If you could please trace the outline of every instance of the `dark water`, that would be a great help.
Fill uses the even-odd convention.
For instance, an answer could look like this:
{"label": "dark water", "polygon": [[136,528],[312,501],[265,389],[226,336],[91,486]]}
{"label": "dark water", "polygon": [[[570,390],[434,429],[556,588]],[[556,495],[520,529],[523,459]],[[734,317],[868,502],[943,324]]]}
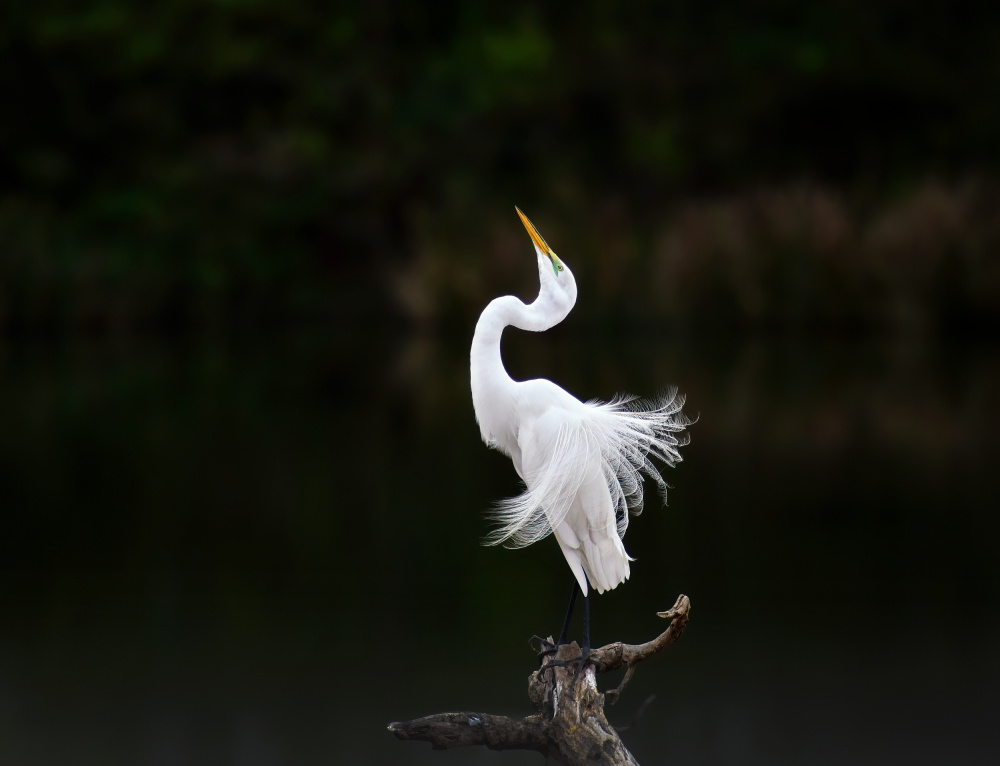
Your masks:
{"label": "dark water", "polygon": [[[0,762],[16,764],[395,764],[542,763],[535,754],[458,751],[434,754],[427,745],[397,742],[384,730],[387,722],[453,708],[527,714],[526,679],[534,664],[528,636],[558,629],[569,573],[551,539],[521,552],[479,547],[489,503],[518,490],[510,462],[480,445],[468,391],[465,339],[401,338],[360,328],[341,333],[303,332],[273,337],[8,341],[0,349],[0,493],[5,524],[0,542]],[[987,764],[1000,752],[1000,460],[1000,356],[993,345],[921,340],[862,342],[680,340],[655,336],[590,338],[557,329],[543,336],[510,335],[504,351],[514,377],[549,376],[583,398],[680,385],[698,419],[683,465],[672,471],[669,508],[651,499],[625,540],[635,561],[631,582],[594,602],[595,642],[647,640],[662,627],[655,614],[684,592],[693,599],[692,623],[679,644],[641,669],[611,719],[625,724],[649,695],[657,696],[625,739],[642,764]]]}

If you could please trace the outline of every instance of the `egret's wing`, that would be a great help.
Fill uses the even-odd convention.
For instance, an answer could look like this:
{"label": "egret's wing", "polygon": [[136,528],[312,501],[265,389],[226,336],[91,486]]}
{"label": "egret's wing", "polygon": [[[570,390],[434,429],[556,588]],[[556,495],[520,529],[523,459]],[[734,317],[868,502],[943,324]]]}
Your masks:
{"label": "egret's wing", "polygon": [[576,413],[570,413],[560,408],[553,408],[540,418],[522,426],[518,439],[521,450],[522,472],[527,487],[521,495],[502,501],[492,514],[497,526],[486,539],[487,544],[505,543],[510,547],[524,547],[547,536],[569,512],[579,488],[588,474],[592,475],[600,460],[599,446],[585,425],[586,410],[581,407]]}
{"label": "egret's wing", "polygon": [[641,512],[643,472],[654,480],[665,497],[667,485],[649,456],[651,455],[672,466],[681,460],[678,448],[687,442],[681,433],[690,422],[682,413],[684,399],[673,390],[654,401],[648,402],[622,397],[607,403],[593,401],[572,412],[556,408],[524,428],[519,436],[526,489],[521,495],[501,502],[493,515],[498,525],[487,538],[487,544],[504,543],[510,547],[524,547],[545,537],[565,518],[586,479],[599,472],[607,483],[618,520],[618,534],[623,535],[628,523],[628,511]]}

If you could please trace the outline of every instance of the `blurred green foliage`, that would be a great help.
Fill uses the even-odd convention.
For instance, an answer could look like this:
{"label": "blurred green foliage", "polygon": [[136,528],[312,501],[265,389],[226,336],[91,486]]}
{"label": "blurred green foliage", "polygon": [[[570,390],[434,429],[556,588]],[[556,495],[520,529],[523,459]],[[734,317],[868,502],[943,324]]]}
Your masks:
{"label": "blurred green foliage", "polygon": [[920,13],[904,2],[726,3],[532,4],[517,1],[490,8],[467,0],[421,4],[161,0],[157,2],[39,0],[0,11],[0,86],[7,106],[0,130],[0,323],[31,327],[267,319],[293,314],[375,315],[392,304],[392,272],[413,261],[418,237],[431,228],[463,248],[485,249],[485,222],[516,203],[581,228],[597,212],[624,209],[640,253],[651,254],[650,228],[679,202],[808,180],[868,206],[884,207],[929,177],[991,179],[1000,161],[1000,10],[987,4],[953,3]]}

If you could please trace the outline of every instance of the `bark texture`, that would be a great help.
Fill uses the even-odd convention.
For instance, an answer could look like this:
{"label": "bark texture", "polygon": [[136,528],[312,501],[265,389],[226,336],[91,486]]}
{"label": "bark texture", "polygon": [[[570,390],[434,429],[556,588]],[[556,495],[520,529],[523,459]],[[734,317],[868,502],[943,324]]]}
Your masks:
{"label": "bark texture", "polygon": [[[560,646],[555,655],[546,657],[542,666],[529,677],[528,694],[537,712],[520,720],[477,712],[442,713],[404,722],[391,723],[388,728],[398,739],[430,742],[435,749],[480,745],[496,750],[533,750],[568,766],[639,766],[605,716],[604,703],[615,704],[633,676],[637,665],[675,642],[687,623],[691,606],[688,598],[681,594],[672,608],[657,615],[670,620],[670,625],[658,636],[645,644],[633,645],[616,642],[594,650],[578,675],[580,649],[576,643]],[[615,689],[602,693],[597,688],[596,675],[626,666],[625,675]]]}

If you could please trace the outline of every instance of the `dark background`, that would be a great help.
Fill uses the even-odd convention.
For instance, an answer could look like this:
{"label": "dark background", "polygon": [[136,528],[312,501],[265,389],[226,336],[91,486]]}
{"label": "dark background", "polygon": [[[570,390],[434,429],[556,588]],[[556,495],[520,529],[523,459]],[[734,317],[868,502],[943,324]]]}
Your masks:
{"label": "dark background", "polygon": [[452,708],[525,714],[530,634],[556,631],[570,577],[552,540],[517,552],[480,547],[490,503],[519,490],[510,462],[480,444],[468,390],[467,348],[477,315],[492,296],[536,290],[531,246],[512,208],[519,204],[578,277],[580,302],[565,323],[540,336],[508,332],[504,358],[514,378],[549,377],[584,399],[679,385],[698,419],[666,509],[652,499],[627,534],[633,580],[594,602],[595,641],[646,640],[661,628],[654,615],[685,591],[695,604],[690,629],[671,652],[641,670],[611,719],[625,724],[651,694],[657,696],[626,740],[642,763],[992,763],[1000,746],[1000,581],[997,468],[1000,392],[1000,10],[978,2],[921,10],[902,2],[552,4],[223,2],[39,2],[0,10],[0,575],[0,760],[26,764],[523,763],[538,756],[431,750],[392,740],[387,722]]}

